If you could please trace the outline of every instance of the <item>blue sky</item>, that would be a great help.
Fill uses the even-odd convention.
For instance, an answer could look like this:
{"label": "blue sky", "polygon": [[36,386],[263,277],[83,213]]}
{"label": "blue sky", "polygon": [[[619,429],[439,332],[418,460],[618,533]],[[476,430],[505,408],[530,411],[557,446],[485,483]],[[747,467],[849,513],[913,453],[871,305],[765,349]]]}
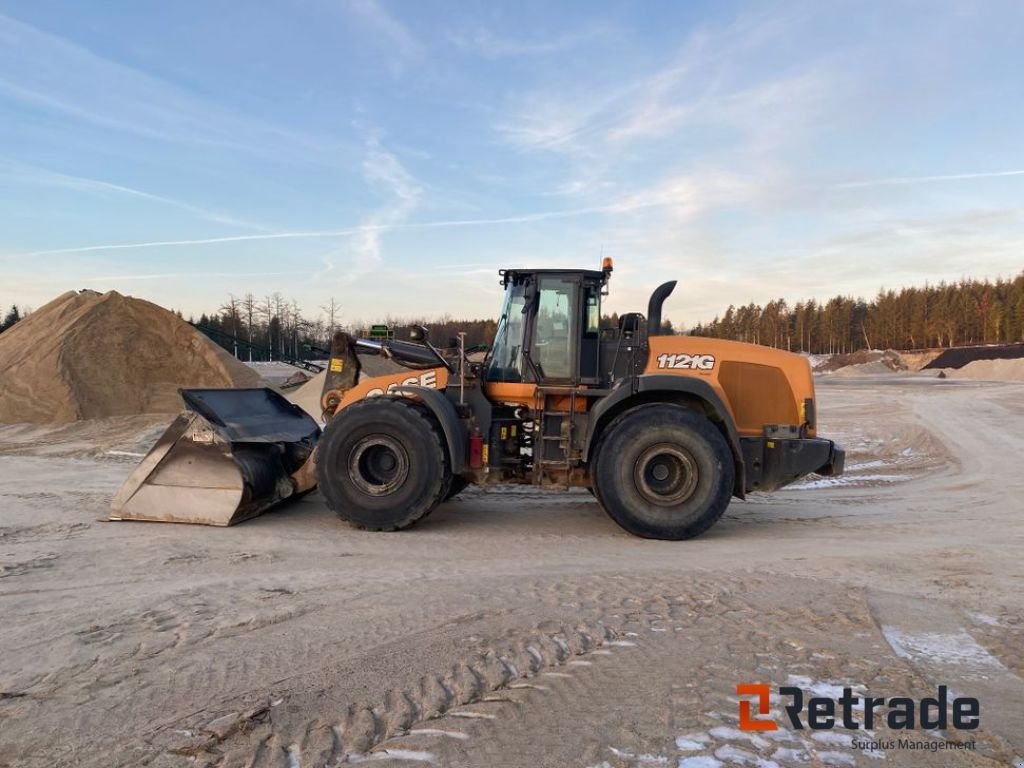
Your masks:
{"label": "blue sky", "polygon": [[219,306],[229,292],[283,293],[312,314],[333,295],[347,320],[426,315],[491,316],[498,310],[498,266],[597,266],[602,253],[616,259],[609,309],[641,309],[658,281],[681,280],[665,314],[684,326],[709,318],[730,303],[874,293],[879,289],[970,276],[1010,276],[1024,267],[1024,4],[1017,2],[422,2],[411,0],[184,1],[180,2],[0,0],[0,304],[40,304],[69,288],[115,289],[193,313]]}

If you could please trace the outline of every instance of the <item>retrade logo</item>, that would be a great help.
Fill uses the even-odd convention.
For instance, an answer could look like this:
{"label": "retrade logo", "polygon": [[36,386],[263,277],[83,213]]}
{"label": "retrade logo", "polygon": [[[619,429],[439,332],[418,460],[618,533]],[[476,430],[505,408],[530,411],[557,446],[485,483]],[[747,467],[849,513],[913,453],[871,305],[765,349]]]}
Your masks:
{"label": "retrade logo", "polygon": [[[844,687],[839,697],[807,696],[801,688],[789,685],[778,688],[780,704],[790,727],[796,730],[831,730],[838,727],[853,730],[871,730],[883,723],[890,730],[898,731],[948,729],[971,731],[980,726],[980,703],[977,698],[964,696],[951,697],[946,685],[938,685],[936,695],[917,699],[906,697],[877,697],[856,695],[851,687]],[[752,711],[752,698],[741,698],[738,703],[739,729],[747,731],[771,731],[779,729],[773,719],[763,719],[771,716],[771,687],[766,684],[737,684],[736,692],[739,696],[754,697],[757,703],[757,718]]]}
{"label": "retrade logo", "polygon": [[[741,730],[750,731],[773,731],[778,729],[778,725],[772,720],[760,720],[752,718],[750,700],[740,699],[739,704],[739,726]],[[770,687],[766,684],[737,684],[736,693],[741,696],[756,696],[758,705],[758,715],[770,715]]]}

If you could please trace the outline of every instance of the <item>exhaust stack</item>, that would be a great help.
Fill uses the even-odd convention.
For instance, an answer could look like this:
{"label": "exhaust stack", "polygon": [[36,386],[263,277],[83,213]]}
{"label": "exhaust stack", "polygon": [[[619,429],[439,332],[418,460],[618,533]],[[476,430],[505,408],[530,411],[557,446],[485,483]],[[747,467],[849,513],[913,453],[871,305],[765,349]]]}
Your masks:
{"label": "exhaust stack", "polygon": [[649,301],[647,316],[648,327],[647,332],[648,337],[660,335],[662,319],[662,307],[664,302],[673,291],[678,281],[673,280],[664,283],[654,290]]}

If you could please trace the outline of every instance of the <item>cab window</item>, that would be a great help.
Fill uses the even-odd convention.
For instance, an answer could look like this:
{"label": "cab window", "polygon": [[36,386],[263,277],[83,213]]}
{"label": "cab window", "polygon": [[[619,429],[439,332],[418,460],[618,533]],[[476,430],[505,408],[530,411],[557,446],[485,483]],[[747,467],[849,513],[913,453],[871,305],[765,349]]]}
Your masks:
{"label": "cab window", "polygon": [[524,289],[522,285],[509,285],[507,289],[502,314],[499,320],[486,377],[488,381],[518,383],[523,381],[523,363],[521,351],[524,337],[525,316],[524,312],[525,304]]}
{"label": "cab window", "polygon": [[539,282],[538,300],[531,355],[544,379],[569,379],[573,377],[572,367],[574,359],[576,332],[576,283],[567,279],[542,277]]}

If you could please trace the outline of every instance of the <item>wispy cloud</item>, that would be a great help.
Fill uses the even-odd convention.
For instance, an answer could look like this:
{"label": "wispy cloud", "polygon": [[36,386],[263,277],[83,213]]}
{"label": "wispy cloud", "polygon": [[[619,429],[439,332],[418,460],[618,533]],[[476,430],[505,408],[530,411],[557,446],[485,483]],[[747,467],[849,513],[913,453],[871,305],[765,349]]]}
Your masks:
{"label": "wispy cloud", "polygon": [[0,95],[78,121],[154,140],[213,147],[266,155],[288,151],[305,153],[324,150],[326,143],[299,132],[236,113],[150,74],[103,57],[82,46],[35,28],[0,12]]}
{"label": "wispy cloud", "polygon": [[784,13],[751,12],[724,24],[698,26],[655,67],[624,77],[607,70],[587,86],[554,80],[521,94],[495,129],[502,141],[528,156],[556,155],[567,170],[541,197],[558,196],[610,209],[619,214],[653,211],[659,218],[646,221],[647,227],[661,229],[697,225],[712,211],[770,205],[804,195],[789,167],[791,158],[806,152],[807,144],[830,125],[833,93],[846,77],[840,54],[810,55],[808,66],[794,69],[760,67],[761,58],[795,34],[792,20]]}
{"label": "wispy cloud", "polygon": [[[666,136],[688,122],[699,119],[707,123],[727,120],[731,123],[744,126],[743,120],[732,117],[739,107],[771,107],[785,95],[770,90],[786,88],[792,77],[766,77],[761,83],[737,80],[735,61],[778,38],[786,29],[785,19],[757,14],[748,14],[720,28],[702,27],[694,31],[661,65],[645,73],[623,79],[612,73],[607,80],[594,82],[589,87],[548,85],[525,95],[509,117],[495,126],[499,134],[519,149],[549,150],[588,155],[604,154],[609,144]],[[744,124],[754,126],[753,118]]]}
{"label": "wispy cloud", "polygon": [[624,196],[609,205],[610,211],[625,212],[656,208],[665,209],[678,222],[710,209],[718,207],[745,205],[762,198],[767,190],[763,183],[754,178],[724,170],[703,170],[665,178]]}
{"label": "wispy cloud", "polygon": [[422,58],[423,46],[404,24],[393,15],[377,0],[348,0],[348,6],[355,15],[380,35],[389,52],[395,55],[390,64],[395,71],[401,71],[405,62]]}
{"label": "wispy cloud", "polygon": [[0,176],[28,183],[80,191],[95,194],[117,194],[167,205],[190,213],[201,219],[217,223],[265,232],[270,232],[271,228],[227,214],[215,211],[173,198],[148,192],[131,187],[101,180],[67,174],[31,166],[0,163]]}
{"label": "wispy cloud", "polygon": [[370,271],[381,262],[381,236],[383,232],[401,225],[417,206],[423,194],[423,188],[394,155],[386,151],[375,138],[368,142],[367,154],[363,164],[363,174],[367,182],[388,198],[384,205],[369,215],[358,229],[354,245],[357,261],[347,277],[351,278]]}
{"label": "wispy cloud", "polygon": [[493,59],[509,57],[533,57],[546,56],[567,51],[583,43],[595,40],[607,32],[606,26],[590,25],[583,27],[576,27],[552,35],[514,38],[496,35],[490,30],[482,26],[464,28],[449,35],[449,40],[458,48],[465,52]]}

